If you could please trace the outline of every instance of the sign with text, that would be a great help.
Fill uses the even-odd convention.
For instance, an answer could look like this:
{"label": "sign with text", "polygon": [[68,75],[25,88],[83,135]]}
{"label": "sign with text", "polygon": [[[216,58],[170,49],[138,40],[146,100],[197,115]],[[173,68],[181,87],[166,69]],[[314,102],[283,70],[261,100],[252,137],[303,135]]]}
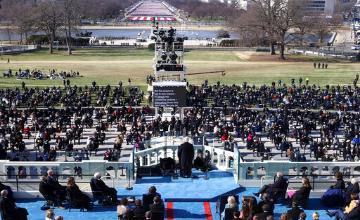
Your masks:
{"label": "sign with text", "polygon": [[186,105],[186,86],[161,86],[153,85],[153,106],[156,107],[185,107]]}

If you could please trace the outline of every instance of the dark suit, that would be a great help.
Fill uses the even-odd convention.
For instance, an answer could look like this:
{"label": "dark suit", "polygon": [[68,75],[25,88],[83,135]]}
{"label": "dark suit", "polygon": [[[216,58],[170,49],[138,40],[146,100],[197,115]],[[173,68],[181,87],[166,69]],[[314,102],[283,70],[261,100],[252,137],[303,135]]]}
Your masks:
{"label": "dark suit", "polygon": [[15,218],[14,213],[15,215],[15,207],[16,207],[15,203],[10,199],[2,197],[0,201],[0,207],[2,220],[14,220]]}
{"label": "dark suit", "polygon": [[311,191],[311,187],[306,187],[302,186],[299,190],[296,191],[294,197],[293,196],[293,201],[297,203],[299,205],[303,207],[305,204],[306,206],[307,201],[309,198],[310,193]]}
{"label": "dark suit", "polygon": [[180,172],[181,176],[183,176],[190,177],[192,172],[191,171],[193,163],[194,157],[194,146],[191,144],[187,142],[181,144],[178,149],[178,156],[180,163]]}
{"label": "dark suit", "polygon": [[288,213],[287,214],[290,218],[290,220],[298,220],[299,218],[300,213],[304,212],[305,211],[298,207],[294,207],[286,212]]}
{"label": "dark suit", "polygon": [[343,179],[338,179],[335,184],[335,185],[332,186],[333,189],[343,189],[341,190],[345,189],[345,183]]}
{"label": "dark suit", "polygon": [[360,206],[359,206],[355,208],[351,211],[351,212],[346,215],[344,216],[346,216],[346,220],[360,220]]}
{"label": "dark suit", "polygon": [[[52,202],[57,203],[57,199],[58,200],[55,194],[54,195],[54,190],[47,182],[43,181],[41,181],[39,185],[39,191],[43,196],[45,200],[52,201]],[[54,204],[57,205],[59,204]]]}
{"label": "dark suit", "polygon": [[145,219],[145,209],[143,207],[139,206],[137,206],[133,211],[133,213],[134,219],[138,220],[142,220]]}
{"label": "dark suit", "polygon": [[81,208],[90,209],[90,199],[87,195],[80,191],[80,190],[76,184],[74,186],[70,187],[67,188],[67,192],[68,198],[73,204],[76,208]]}
{"label": "dark suit", "polygon": [[350,195],[352,193],[358,194],[360,192],[359,187],[359,183],[352,184],[350,183],[346,189],[346,193]]}
{"label": "dark suit", "polygon": [[164,205],[163,203],[158,203],[160,204],[151,204],[150,206],[150,210],[152,214],[152,220],[163,220],[164,218],[164,214],[165,210]]}
{"label": "dark suit", "polygon": [[27,217],[28,213],[26,209],[17,207],[13,199],[2,197],[0,200],[0,205],[1,219],[4,220],[27,220]]}
{"label": "dark suit", "polygon": [[263,213],[256,214],[256,215],[258,219],[259,220],[266,220],[267,218],[267,216],[273,215],[269,212],[261,212]]}
{"label": "dark suit", "polygon": [[278,177],[273,184],[265,185],[260,189],[258,193],[261,194],[265,193],[265,192],[270,194],[275,200],[279,194],[280,193],[286,191],[288,183],[287,184],[287,179],[286,179],[283,177]]}
{"label": "dark suit", "polygon": [[61,185],[55,177],[49,176],[47,178],[47,182],[48,186],[51,191],[55,191],[56,193],[56,195],[60,200],[61,201],[65,200],[66,194],[66,187]]}
{"label": "dark suit", "polygon": [[112,197],[111,198],[112,202],[114,202],[115,203],[117,199],[117,191],[113,188],[108,187],[101,179],[92,178],[90,183],[93,193],[94,191],[101,192],[106,196]]}

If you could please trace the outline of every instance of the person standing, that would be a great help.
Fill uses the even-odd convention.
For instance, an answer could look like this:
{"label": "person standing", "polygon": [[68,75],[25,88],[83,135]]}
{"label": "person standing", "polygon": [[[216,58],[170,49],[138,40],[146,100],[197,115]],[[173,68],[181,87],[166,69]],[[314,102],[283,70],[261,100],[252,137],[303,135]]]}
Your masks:
{"label": "person standing", "polygon": [[187,136],[185,139],[185,142],[179,146],[178,151],[178,156],[180,164],[180,173],[181,177],[183,177],[187,178],[191,177],[192,172],[191,171],[193,165],[194,155],[194,147],[190,142],[189,144],[189,139]]}

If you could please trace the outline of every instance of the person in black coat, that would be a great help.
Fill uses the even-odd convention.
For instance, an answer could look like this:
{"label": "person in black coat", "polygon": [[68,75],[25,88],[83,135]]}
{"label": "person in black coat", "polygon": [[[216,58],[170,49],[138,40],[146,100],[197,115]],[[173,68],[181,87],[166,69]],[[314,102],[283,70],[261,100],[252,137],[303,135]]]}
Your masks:
{"label": "person in black coat", "polygon": [[346,196],[346,204],[349,204],[351,200],[350,197],[351,199],[351,194],[358,194],[360,193],[359,184],[356,180],[355,178],[352,178],[345,190]]}
{"label": "person in black coat", "polygon": [[302,187],[298,190],[296,191],[292,201],[302,206],[303,207],[306,205],[307,201],[309,198],[310,193],[312,189],[311,185],[310,184],[309,179],[306,177],[305,176],[302,180]]}
{"label": "person in black coat", "polygon": [[56,176],[53,170],[48,170],[47,175],[48,173],[47,179],[47,183],[51,191],[53,191],[59,200],[60,201],[61,201],[65,200],[66,194],[66,187],[61,185],[58,181]]}
{"label": "person in black coat", "polygon": [[292,203],[292,207],[291,209],[287,211],[287,215],[289,216],[290,220],[298,220],[299,218],[300,213],[304,212],[305,211],[297,206],[299,205],[295,202]]}
{"label": "person in black coat", "polygon": [[142,201],[138,199],[135,202],[135,207],[132,212],[133,214],[134,219],[137,220],[141,220],[145,219],[145,210],[142,205]]}
{"label": "person in black coat", "polygon": [[165,210],[164,205],[160,197],[159,196],[155,196],[153,200],[155,202],[149,206],[153,217],[152,220],[156,215],[156,220],[163,220],[164,218],[164,214]]}
{"label": "person in black coat", "polygon": [[111,199],[111,203],[114,204],[118,203],[117,202],[117,193],[116,189],[109,187],[101,180],[101,174],[97,172],[98,173],[95,173],[93,178],[92,178],[90,183],[93,193],[96,192],[101,192],[103,196],[108,197]]}
{"label": "person in black coat", "polygon": [[56,193],[52,187],[48,184],[47,180],[47,176],[42,176],[39,185],[39,192],[43,195],[44,199],[48,201],[49,202],[53,203],[54,206],[61,206],[61,202],[60,202],[58,197]]}
{"label": "person in black coat", "polygon": [[257,204],[256,209],[256,213],[261,213],[263,210],[263,206],[266,205],[267,205],[268,210],[270,214],[273,214],[275,207],[274,202],[272,198],[270,198],[269,194],[265,193],[262,196],[262,200]]}
{"label": "person in black coat", "polygon": [[336,181],[335,185],[331,186],[332,189],[339,189],[344,190],[345,188],[345,183],[343,179],[343,174],[340,172],[336,172],[335,177],[336,177]]}
{"label": "person in black coat", "polygon": [[191,172],[193,164],[194,156],[194,146],[190,143],[189,142],[189,138],[186,138],[184,143],[179,146],[178,151],[178,156],[180,163],[180,175],[183,177],[191,177],[192,172]]}
{"label": "person in black coat", "polygon": [[8,191],[6,190],[2,190],[0,194],[1,194],[0,205],[1,219],[4,220],[27,220],[27,217],[28,213],[26,209],[17,207],[13,199],[8,198]]}
{"label": "person in black coat", "polygon": [[349,182],[347,187],[346,188],[346,193],[350,195],[350,194],[354,193],[359,194],[360,192],[359,184],[354,177],[353,179],[352,177],[351,182]]}
{"label": "person in black coat", "polygon": [[359,206],[355,208],[347,214],[345,215],[346,219],[344,220],[359,220],[360,212],[360,204]]}
{"label": "person in black coat", "polygon": [[271,211],[271,209],[268,204],[264,204],[262,207],[262,212],[255,215],[256,216],[258,220],[265,220],[269,217],[267,216],[272,216]]}
{"label": "person in black coat", "polygon": [[[277,176],[276,179],[273,184],[265,185],[257,192],[259,193],[254,193],[255,196],[259,196],[260,194],[264,194],[265,192],[271,195],[277,196],[279,192],[286,191],[288,184],[287,179],[282,176],[284,175],[280,172],[277,172]],[[275,199],[277,198],[272,198]]]}
{"label": "person in black coat", "polygon": [[68,198],[75,208],[86,208],[84,209],[89,210],[92,208],[90,203],[91,201],[90,197],[83,193],[79,188],[75,182],[75,181],[74,177],[69,177],[66,188],[67,192],[67,196]]}
{"label": "person in black coat", "polygon": [[8,198],[13,200],[15,201],[13,196],[13,192],[10,186],[4,185],[4,184],[0,182],[0,192],[3,190],[7,190],[8,194],[7,198],[8,196]]}

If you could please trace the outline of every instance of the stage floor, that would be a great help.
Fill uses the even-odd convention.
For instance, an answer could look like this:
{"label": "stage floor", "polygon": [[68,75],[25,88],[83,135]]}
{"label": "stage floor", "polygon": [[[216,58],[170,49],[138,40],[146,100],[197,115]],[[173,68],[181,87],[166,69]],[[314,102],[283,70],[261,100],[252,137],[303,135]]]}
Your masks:
{"label": "stage floor", "polygon": [[[197,178],[187,179],[180,178],[178,179],[173,179],[169,177],[148,177],[137,180],[132,190],[118,189],[118,197],[125,197],[133,196],[140,199],[150,186],[154,185],[165,201],[166,213],[166,219],[172,220],[175,219],[193,219],[220,220],[220,214],[216,212],[216,201],[220,195],[236,194],[240,196],[247,195],[251,195],[259,189],[249,186],[240,186],[236,185],[232,173],[220,171],[211,171],[207,180],[203,178],[203,174],[199,172],[194,173]],[[67,210],[55,209],[56,215],[62,215],[67,220],[89,219],[94,220],[117,220],[116,207],[108,208],[100,206],[95,206],[93,210],[89,212],[81,212],[77,209]],[[45,211],[41,211],[40,207],[44,204],[44,200],[22,200],[17,202],[18,206],[27,208],[29,213],[29,220],[43,220],[45,215]],[[309,205],[311,209],[305,210],[309,220],[314,211],[318,211],[322,220],[330,219],[325,213],[325,209],[321,204],[319,199],[311,199]],[[275,210],[275,219],[279,219],[280,215],[285,212],[288,208],[282,204],[277,204]]]}

